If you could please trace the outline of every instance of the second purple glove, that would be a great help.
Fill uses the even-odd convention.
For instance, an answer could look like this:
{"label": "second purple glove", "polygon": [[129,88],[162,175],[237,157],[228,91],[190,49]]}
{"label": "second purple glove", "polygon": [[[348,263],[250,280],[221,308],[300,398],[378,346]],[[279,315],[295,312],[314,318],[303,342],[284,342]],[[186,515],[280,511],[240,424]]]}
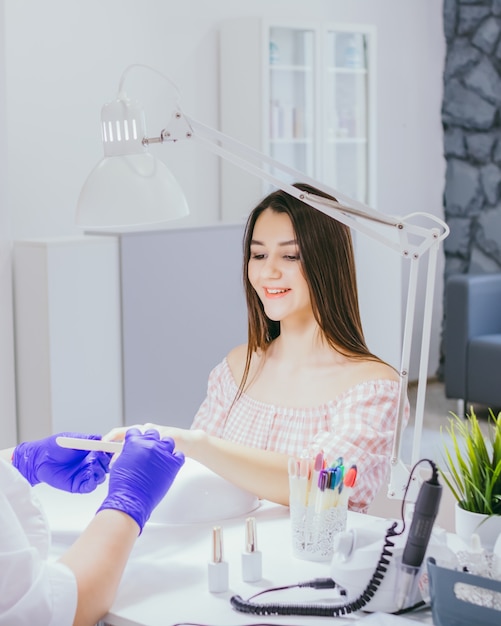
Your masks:
{"label": "second purple glove", "polygon": [[139,526],[141,532],[152,512],[167,492],[184,462],[184,454],[180,452],[174,452],[175,443],[171,438],[161,439],[157,430],[149,430],[142,434],[140,430],[135,428],[130,428],[126,433],[123,449],[111,468],[110,473],[108,494],[98,511],[105,509],[113,509],[121,511],[127,514],[135,520]]}
{"label": "second purple glove", "polygon": [[86,435],[79,433],[60,433],[43,439],[19,444],[14,450],[12,463],[29,482],[33,485],[43,482],[65,491],[80,493],[89,493],[104,481],[112,455],[102,452],[93,452],[73,450],[60,447],[55,441],[58,436],[68,436],[80,438],[97,440],[101,439],[101,435]]}

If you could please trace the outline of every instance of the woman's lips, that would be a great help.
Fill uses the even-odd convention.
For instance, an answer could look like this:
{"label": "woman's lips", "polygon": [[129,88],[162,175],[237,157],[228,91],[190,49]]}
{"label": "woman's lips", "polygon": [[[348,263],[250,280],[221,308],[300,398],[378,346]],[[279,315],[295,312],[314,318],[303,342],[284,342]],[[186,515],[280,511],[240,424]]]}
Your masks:
{"label": "woman's lips", "polygon": [[291,290],[287,288],[266,288],[265,286],[264,291],[267,298],[279,298],[283,296]]}

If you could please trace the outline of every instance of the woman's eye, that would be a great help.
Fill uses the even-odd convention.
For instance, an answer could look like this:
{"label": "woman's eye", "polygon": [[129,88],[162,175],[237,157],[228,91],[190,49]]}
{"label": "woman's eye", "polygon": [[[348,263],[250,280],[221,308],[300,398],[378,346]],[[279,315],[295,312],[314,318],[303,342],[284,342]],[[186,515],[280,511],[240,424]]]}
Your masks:
{"label": "woman's eye", "polygon": [[264,253],[252,253],[251,256],[252,259],[260,260],[264,258],[265,257]]}
{"label": "woman's eye", "polygon": [[289,261],[298,261],[299,259],[299,255],[285,255],[285,257],[284,258]]}

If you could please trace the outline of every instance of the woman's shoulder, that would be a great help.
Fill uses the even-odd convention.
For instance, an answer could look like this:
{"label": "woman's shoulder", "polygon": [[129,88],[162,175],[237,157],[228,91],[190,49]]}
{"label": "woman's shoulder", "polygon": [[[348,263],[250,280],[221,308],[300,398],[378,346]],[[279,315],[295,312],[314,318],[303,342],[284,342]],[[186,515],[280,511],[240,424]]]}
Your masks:
{"label": "woman's shoulder", "polygon": [[365,397],[370,398],[376,395],[381,396],[397,396],[400,383],[400,377],[397,371],[392,367],[384,362],[373,360],[363,360],[356,362],[351,362],[349,367],[341,374],[336,379],[335,385],[336,389],[335,402],[351,402],[355,399],[360,400]]}
{"label": "woman's shoulder", "polygon": [[391,366],[384,362],[376,360],[370,360],[361,362],[360,372],[363,377],[368,380],[377,379],[388,380],[398,382],[400,378],[399,373]]}
{"label": "woman's shoulder", "polygon": [[227,360],[230,365],[234,365],[238,363],[245,362],[247,351],[247,344],[242,344],[237,346],[236,346],[230,350],[226,357]]}
{"label": "woman's shoulder", "polygon": [[247,344],[242,344],[233,348],[227,355],[225,360],[232,375],[234,379],[237,383],[242,379],[243,373],[245,369],[245,365],[247,356]]}
{"label": "woman's shoulder", "polygon": [[399,373],[392,367],[386,363],[375,358],[367,359],[352,359],[348,358],[341,367],[336,377],[341,387],[350,388],[364,382],[379,380],[392,381],[398,382],[400,379]]}

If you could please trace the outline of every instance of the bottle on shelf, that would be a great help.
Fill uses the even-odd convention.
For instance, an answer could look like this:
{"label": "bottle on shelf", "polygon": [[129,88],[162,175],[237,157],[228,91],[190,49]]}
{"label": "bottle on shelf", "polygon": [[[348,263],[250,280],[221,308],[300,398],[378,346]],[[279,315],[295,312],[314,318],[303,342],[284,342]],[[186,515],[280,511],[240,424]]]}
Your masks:
{"label": "bottle on shelf", "polygon": [[361,53],[356,37],[353,35],[349,37],[345,50],[344,55],[344,67],[349,68],[356,69],[362,67],[362,58]]}
{"label": "bottle on shelf", "polygon": [[281,108],[280,104],[278,100],[274,100],[271,102],[270,113],[270,139],[277,139],[280,137],[282,124],[281,117]]}
{"label": "bottle on shelf", "polygon": [[270,40],[269,45],[269,63],[271,64],[275,64],[279,62],[280,58],[278,45],[272,40]]}

